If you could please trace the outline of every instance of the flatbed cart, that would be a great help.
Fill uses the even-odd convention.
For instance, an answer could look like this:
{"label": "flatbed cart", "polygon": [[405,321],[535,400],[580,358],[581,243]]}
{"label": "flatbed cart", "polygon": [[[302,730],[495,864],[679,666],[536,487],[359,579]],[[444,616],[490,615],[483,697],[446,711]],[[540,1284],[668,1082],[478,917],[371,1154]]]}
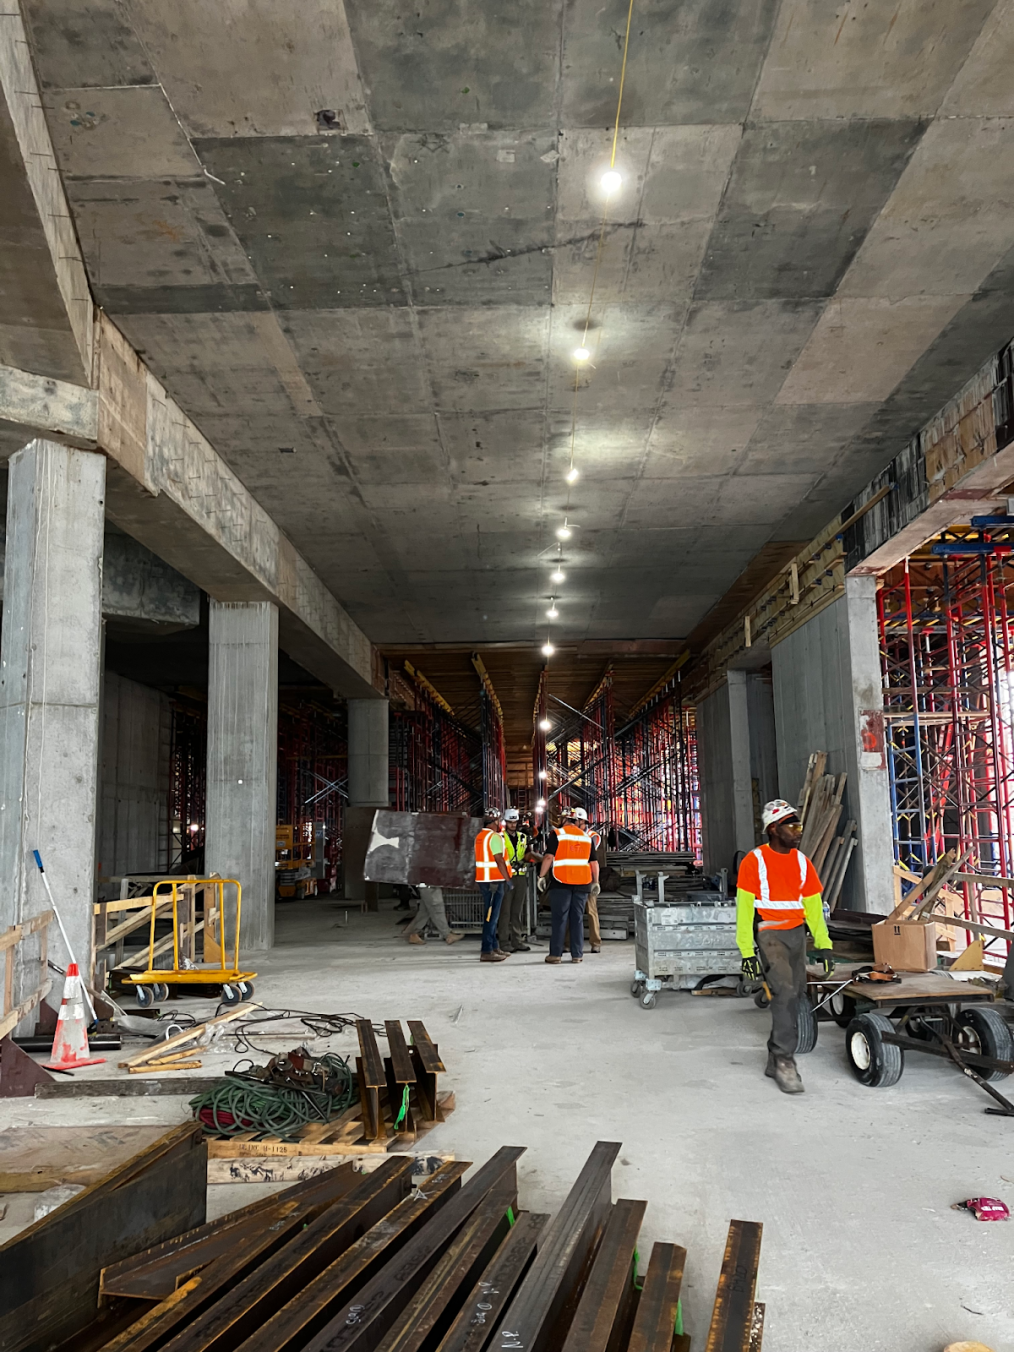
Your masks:
{"label": "flatbed cart", "polygon": [[950,1060],[999,1104],[985,1112],[1014,1117],[1014,1106],[988,1083],[1002,1080],[1014,1072],[1014,1034],[996,1006],[991,990],[958,983],[943,972],[900,974],[900,982],[860,982],[852,979],[807,981],[814,1013],[825,1007],[834,1021],[845,1029],[847,1060],[856,1079],[869,1088],[894,1086],[904,1071],[905,1052],[921,1052]]}
{"label": "flatbed cart", "polygon": [[[239,970],[239,948],[241,917],[241,886],[237,879],[174,877],[157,881],[152,890],[147,970],[127,977],[127,984],[133,984],[138,1005],[146,1007],[168,998],[171,986],[220,986],[222,1004],[235,1005],[252,997],[256,972]],[[156,968],[156,922],[159,906],[171,902],[172,926],[171,967]],[[203,892],[203,918],[197,919],[199,889]],[[201,939],[202,963],[196,961],[198,935]],[[232,962],[225,961],[231,947]],[[232,929],[231,945],[228,931]]]}

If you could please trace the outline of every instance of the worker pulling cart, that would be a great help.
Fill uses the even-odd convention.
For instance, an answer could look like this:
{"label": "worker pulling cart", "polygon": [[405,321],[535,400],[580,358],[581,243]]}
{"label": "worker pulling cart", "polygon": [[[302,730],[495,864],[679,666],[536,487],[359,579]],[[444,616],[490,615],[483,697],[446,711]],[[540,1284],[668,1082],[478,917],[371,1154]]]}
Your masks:
{"label": "worker pulling cart", "polygon": [[[235,879],[174,877],[159,880],[152,889],[147,969],[126,979],[134,986],[137,1003],[143,1008],[168,998],[171,986],[218,986],[223,1004],[235,1005],[252,997],[255,972],[240,970],[239,959],[241,924],[241,884]],[[160,909],[171,907],[172,931],[172,966],[156,968],[156,924]],[[204,912],[198,920],[199,903]],[[197,960],[198,947],[201,951],[201,962]]]}

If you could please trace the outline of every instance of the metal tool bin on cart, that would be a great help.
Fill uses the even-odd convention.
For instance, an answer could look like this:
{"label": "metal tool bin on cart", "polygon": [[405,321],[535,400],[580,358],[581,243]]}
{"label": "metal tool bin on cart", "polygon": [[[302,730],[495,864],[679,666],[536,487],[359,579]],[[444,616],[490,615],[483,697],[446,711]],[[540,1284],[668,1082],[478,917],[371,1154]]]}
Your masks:
{"label": "metal tool bin on cart", "polygon": [[687,990],[699,987],[706,978],[728,976],[737,977],[737,989],[741,991],[741,958],[736,942],[736,905],[719,892],[705,891],[684,892],[673,902],[666,902],[664,874],[657,875],[657,889],[653,896],[643,885],[644,879],[639,871],[634,901],[636,969],[630,992],[647,1009],[654,1007],[658,993],[663,990]]}

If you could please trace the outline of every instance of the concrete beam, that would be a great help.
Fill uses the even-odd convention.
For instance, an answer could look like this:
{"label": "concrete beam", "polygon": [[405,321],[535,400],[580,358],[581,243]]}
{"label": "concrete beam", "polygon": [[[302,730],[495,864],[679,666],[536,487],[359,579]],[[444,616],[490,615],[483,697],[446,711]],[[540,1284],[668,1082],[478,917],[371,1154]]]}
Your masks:
{"label": "concrete beam", "polygon": [[49,439],[83,449],[95,449],[97,445],[99,400],[97,391],[50,377],[7,366],[0,366],[0,430],[22,435],[25,442],[42,433]]}

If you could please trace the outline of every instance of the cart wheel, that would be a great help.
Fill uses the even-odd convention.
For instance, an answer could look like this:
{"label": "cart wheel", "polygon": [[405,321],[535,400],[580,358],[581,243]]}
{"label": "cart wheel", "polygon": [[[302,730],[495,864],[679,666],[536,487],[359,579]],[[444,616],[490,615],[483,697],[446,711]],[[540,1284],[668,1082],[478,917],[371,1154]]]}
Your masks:
{"label": "cart wheel", "polygon": [[770,1001],[767,993],[762,987],[753,997],[756,1007],[760,1009],[765,1009],[769,1007]]}
{"label": "cart wheel", "polygon": [[796,1050],[798,1054],[809,1053],[816,1046],[818,1034],[818,1027],[815,1012],[808,998],[804,996],[797,1001],[797,1045]]}
{"label": "cart wheel", "polygon": [[631,996],[639,999],[643,992],[643,984],[636,980],[631,983],[630,992]]}
{"label": "cart wheel", "polygon": [[135,986],[135,999],[138,1006],[142,1008],[147,1008],[152,1006],[155,1002],[155,992],[153,986],[148,985],[139,984]]}
{"label": "cart wheel", "polygon": [[239,986],[227,983],[222,985],[221,990],[221,1003],[229,1006],[233,1006],[241,1003],[242,997]]}
{"label": "cart wheel", "polygon": [[[996,1010],[989,1008],[970,1008],[959,1012],[956,1021],[956,1045],[960,1049],[999,1060],[1014,1061],[1014,1037],[1005,1021]],[[977,1068],[977,1073],[988,1082],[1007,1078],[1009,1072]]]}
{"label": "cart wheel", "polygon": [[254,991],[254,986],[252,982],[242,980],[239,984],[239,989],[242,1001],[247,1001],[253,998]]}
{"label": "cart wheel", "polygon": [[154,999],[158,1002],[168,1001],[170,990],[168,983],[156,983],[154,987]]}
{"label": "cart wheel", "polygon": [[853,1018],[846,1031],[846,1052],[851,1069],[858,1080],[868,1087],[887,1087],[896,1083],[901,1076],[904,1066],[903,1050],[896,1045],[883,1042],[881,1034],[895,1031],[887,1016],[877,1013],[862,1013]]}
{"label": "cart wheel", "polygon": [[829,999],[827,1007],[834,1021],[842,1028],[847,1028],[856,1014],[856,1003],[854,998],[839,991]]}
{"label": "cart wheel", "polygon": [[648,991],[641,996],[641,1004],[643,1008],[648,1009],[654,1008],[656,1003],[656,992]]}

